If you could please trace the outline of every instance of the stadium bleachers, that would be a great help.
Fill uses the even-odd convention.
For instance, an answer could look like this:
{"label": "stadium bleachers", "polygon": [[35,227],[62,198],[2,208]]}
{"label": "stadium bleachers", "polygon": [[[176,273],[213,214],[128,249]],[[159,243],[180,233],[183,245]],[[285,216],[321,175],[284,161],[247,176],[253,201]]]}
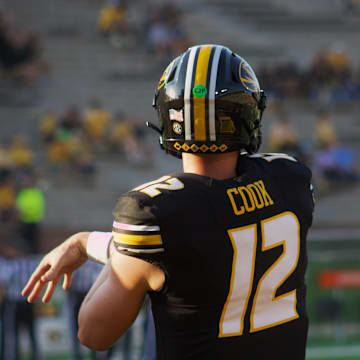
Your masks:
{"label": "stadium bleachers", "polygon": [[[0,115],[3,122],[2,138],[22,130],[36,139],[39,114],[48,108],[61,111],[70,104],[84,105],[94,96],[100,98],[107,109],[114,111],[120,109],[148,120],[153,120],[155,115],[151,108],[151,102],[157,80],[163,65],[155,62],[140,44],[133,50],[114,49],[97,34],[96,27],[99,5],[98,1],[86,0],[69,1],[61,0],[33,0],[31,7],[24,6],[22,0],[5,0],[5,7],[16,15],[23,25],[32,28],[41,35],[44,51],[44,57],[51,66],[50,78],[38,85],[36,101],[33,101],[33,93],[24,95],[23,107],[1,104]],[[349,44],[359,36],[360,22],[349,21],[349,15],[345,13],[339,16],[339,2],[323,11],[325,3],[317,3],[315,12],[311,12],[311,2],[307,1],[300,7],[285,1],[246,0],[206,1],[201,0],[194,4],[187,0],[179,3],[184,14],[185,25],[195,43],[218,42],[229,46],[246,57],[255,67],[265,61],[275,63],[290,58],[303,65],[309,62],[315,51],[321,47],[331,45],[334,39]],[[154,140],[157,162],[153,170],[136,168],[105,159],[99,163],[99,173],[96,183],[96,191],[68,183],[51,185],[47,195],[48,209],[46,220],[48,226],[60,226],[65,223],[74,228],[92,227],[103,228],[109,225],[110,213],[116,198],[122,191],[180,166],[178,161],[161,153]],[[330,223],[334,226],[357,225],[358,204],[354,203],[350,212],[342,210],[349,207],[349,200],[360,195],[360,189],[356,187],[347,192],[336,193],[318,202],[314,228],[321,228]],[[311,139],[315,119],[313,111],[300,102],[291,113],[292,121],[302,137]],[[332,118],[342,137],[355,145],[360,131],[358,123],[351,113],[341,112]],[[359,64],[360,50],[350,45],[348,51],[355,66]],[[264,120],[265,134],[272,116],[270,112]],[[140,15],[145,1],[139,1],[137,5]]]}

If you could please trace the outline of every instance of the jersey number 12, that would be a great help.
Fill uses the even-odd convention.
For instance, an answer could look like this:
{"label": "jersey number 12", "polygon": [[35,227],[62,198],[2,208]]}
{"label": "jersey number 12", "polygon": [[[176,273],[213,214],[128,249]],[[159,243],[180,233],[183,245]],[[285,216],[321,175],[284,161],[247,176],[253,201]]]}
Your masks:
{"label": "jersey number 12", "polygon": [[[285,212],[275,216],[261,221],[262,243],[262,251],[266,251],[274,247],[283,246],[283,251],[279,257],[265,272],[258,282],[252,304],[250,315],[250,332],[255,332],[291,321],[299,317],[296,308],[296,289],[276,297],[276,291],[288,278],[293,272],[298,264],[300,248],[300,227],[299,222],[295,214],[291,212]],[[257,236],[257,224],[228,230],[234,252],[229,294],[223,308],[219,326],[219,337],[242,336],[244,329],[244,320],[253,287],[255,264]]]}

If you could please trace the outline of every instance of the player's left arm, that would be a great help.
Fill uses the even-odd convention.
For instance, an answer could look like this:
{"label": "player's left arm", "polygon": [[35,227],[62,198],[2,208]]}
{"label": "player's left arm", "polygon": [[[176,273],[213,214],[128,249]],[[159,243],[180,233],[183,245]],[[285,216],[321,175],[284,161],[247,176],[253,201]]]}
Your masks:
{"label": "player's left arm", "polygon": [[108,348],[122,336],[135,320],[142,305],[147,291],[155,291],[160,289],[164,283],[165,277],[163,271],[159,268],[143,260],[122,254],[118,252],[113,252],[109,261],[102,271],[87,295],[80,309],[78,320],[79,324],[78,336],[81,343],[89,348],[100,351]]}

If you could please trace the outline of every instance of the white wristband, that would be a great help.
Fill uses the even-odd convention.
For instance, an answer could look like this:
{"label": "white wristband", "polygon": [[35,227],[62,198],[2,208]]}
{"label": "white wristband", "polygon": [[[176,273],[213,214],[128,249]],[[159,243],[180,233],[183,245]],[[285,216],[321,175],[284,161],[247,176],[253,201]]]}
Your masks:
{"label": "white wristband", "polygon": [[107,262],[108,258],[109,247],[113,236],[111,232],[101,232],[95,231],[91,232],[88,238],[86,251],[89,259],[99,263],[104,264]]}

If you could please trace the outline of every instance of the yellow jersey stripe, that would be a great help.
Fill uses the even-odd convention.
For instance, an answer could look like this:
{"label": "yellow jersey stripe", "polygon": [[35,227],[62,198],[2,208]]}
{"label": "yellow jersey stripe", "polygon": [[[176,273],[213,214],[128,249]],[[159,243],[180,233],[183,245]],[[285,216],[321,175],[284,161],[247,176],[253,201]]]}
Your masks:
{"label": "yellow jersey stripe", "polygon": [[123,234],[115,232],[113,232],[113,240],[115,243],[131,245],[162,245],[162,240],[161,235],[139,235]]}
{"label": "yellow jersey stripe", "polygon": [[[194,117],[194,132],[195,140],[202,141],[206,141],[206,96],[203,97],[193,97]],[[199,52],[197,64],[196,69],[194,87],[200,85],[207,86],[207,79],[209,63],[211,53],[212,49],[212,46],[202,46]]]}

